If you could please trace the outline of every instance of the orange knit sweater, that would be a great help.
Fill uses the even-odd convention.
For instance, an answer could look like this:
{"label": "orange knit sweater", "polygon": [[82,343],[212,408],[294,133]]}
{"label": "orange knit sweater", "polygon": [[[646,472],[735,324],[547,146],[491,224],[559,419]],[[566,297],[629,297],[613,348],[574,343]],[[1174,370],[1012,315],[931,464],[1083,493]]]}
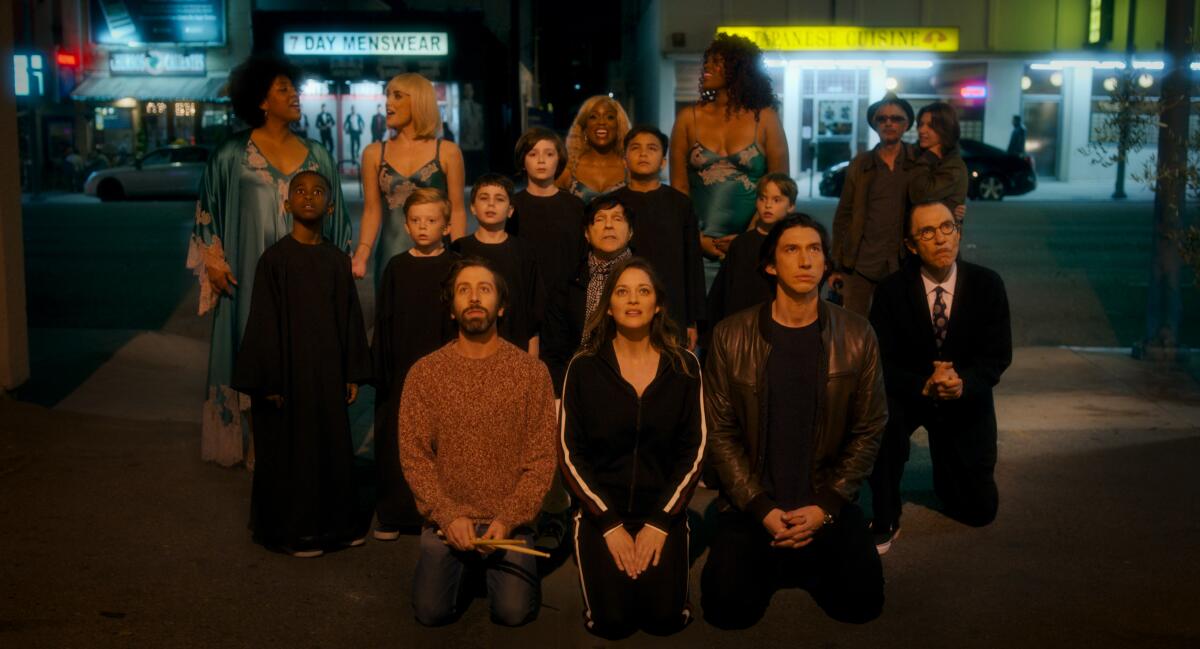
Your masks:
{"label": "orange knit sweater", "polygon": [[486,359],[469,359],[459,354],[453,341],[415,363],[405,379],[400,406],[399,443],[401,465],[421,515],[443,529],[460,516],[485,524],[497,518],[511,529],[535,520],[556,468],[556,417],[549,373],[540,361],[501,339],[499,351]]}

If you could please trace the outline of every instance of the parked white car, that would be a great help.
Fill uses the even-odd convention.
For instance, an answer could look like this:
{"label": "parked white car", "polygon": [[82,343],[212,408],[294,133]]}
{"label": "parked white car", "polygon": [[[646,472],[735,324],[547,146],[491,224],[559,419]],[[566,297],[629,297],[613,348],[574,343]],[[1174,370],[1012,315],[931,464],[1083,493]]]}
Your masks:
{"label": "parked white car", "polygon": [[85,182],[84,190],[87,195],[99,197],[103,201],[119,200],[138,197],[172,197],[195,198],[198,194],[199,184],[209,153],[207,148],[196,146],[171,146],[154,150],[130,166],[122,166],[99,170],[91,174]]}

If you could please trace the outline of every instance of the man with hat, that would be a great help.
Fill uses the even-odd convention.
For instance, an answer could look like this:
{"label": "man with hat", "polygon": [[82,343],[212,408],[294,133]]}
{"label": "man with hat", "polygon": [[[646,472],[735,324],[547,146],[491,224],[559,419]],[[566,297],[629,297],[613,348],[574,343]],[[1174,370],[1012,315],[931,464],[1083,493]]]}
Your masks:
{"label": "man with hat", "polygon": [[899,269],[903,250],[903,225],[907,204],[908,175],[906,162],[917,158],[920,152],[916,147],[902,142],[901,138],[913,123],[914,111],[908,102],[890,92],[867,108],[867,121],[880,137],[879,145],[854,157],[848,168],[841,197],[834,216],[832,249],[835,272],[830,277],[831,286],[841,282],[844,307],[865,317],[869,314],[872,296],[877,282]]}

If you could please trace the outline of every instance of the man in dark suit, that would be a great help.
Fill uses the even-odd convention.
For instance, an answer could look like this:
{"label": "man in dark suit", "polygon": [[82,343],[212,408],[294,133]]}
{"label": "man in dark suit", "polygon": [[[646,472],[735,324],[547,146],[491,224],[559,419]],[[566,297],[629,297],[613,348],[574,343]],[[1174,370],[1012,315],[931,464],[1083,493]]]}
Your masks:
{"label": "man in dark suit", "polygon": [[889,421],[870,481],[875,513],[872,529],[880,555],[887,552],[900,530],[900,481],[909,453],[909,436],[920,425],[928,431],[935,492],[947,515],[968,525],[983,526],[994,520],[998,507],[998,493],[994,478],[997,429],[992,390],[1011,361],[1011,330],[1007,297],[1002,279],[993,271],[958,259],[961,227],[949,209],[938,202],[915,206],[905,221],[905,246],[911,254],[904,268],[882,280],[875,293],[870,319],[878,335],[888,399]]}

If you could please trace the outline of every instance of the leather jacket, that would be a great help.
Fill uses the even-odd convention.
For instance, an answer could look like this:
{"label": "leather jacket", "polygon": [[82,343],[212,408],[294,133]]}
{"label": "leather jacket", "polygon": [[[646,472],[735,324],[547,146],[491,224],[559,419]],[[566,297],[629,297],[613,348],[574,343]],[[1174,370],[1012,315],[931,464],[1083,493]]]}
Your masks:
{"label": "leather jacket", "polygon": [[[855,500],[861,483],[871,473],[887,419],[887,409],[883,375],[876,335],[866,319],[823,300],[819,303],[818,317],[821,335],[820,372],[828,378],[818,385],[817,406],[811,451],[814,503],[830,514],[837,515],[844,504]],[[709,429],[708,461],[719,477],[721,497],[718,508],[736,507],[760,520],[776,506],[761,482],[765,466],[768,390],[766,367],[772,349],[767,337],[772,301],[731,315],[716,326],[707,359],[704,380],[706,413]]]}

